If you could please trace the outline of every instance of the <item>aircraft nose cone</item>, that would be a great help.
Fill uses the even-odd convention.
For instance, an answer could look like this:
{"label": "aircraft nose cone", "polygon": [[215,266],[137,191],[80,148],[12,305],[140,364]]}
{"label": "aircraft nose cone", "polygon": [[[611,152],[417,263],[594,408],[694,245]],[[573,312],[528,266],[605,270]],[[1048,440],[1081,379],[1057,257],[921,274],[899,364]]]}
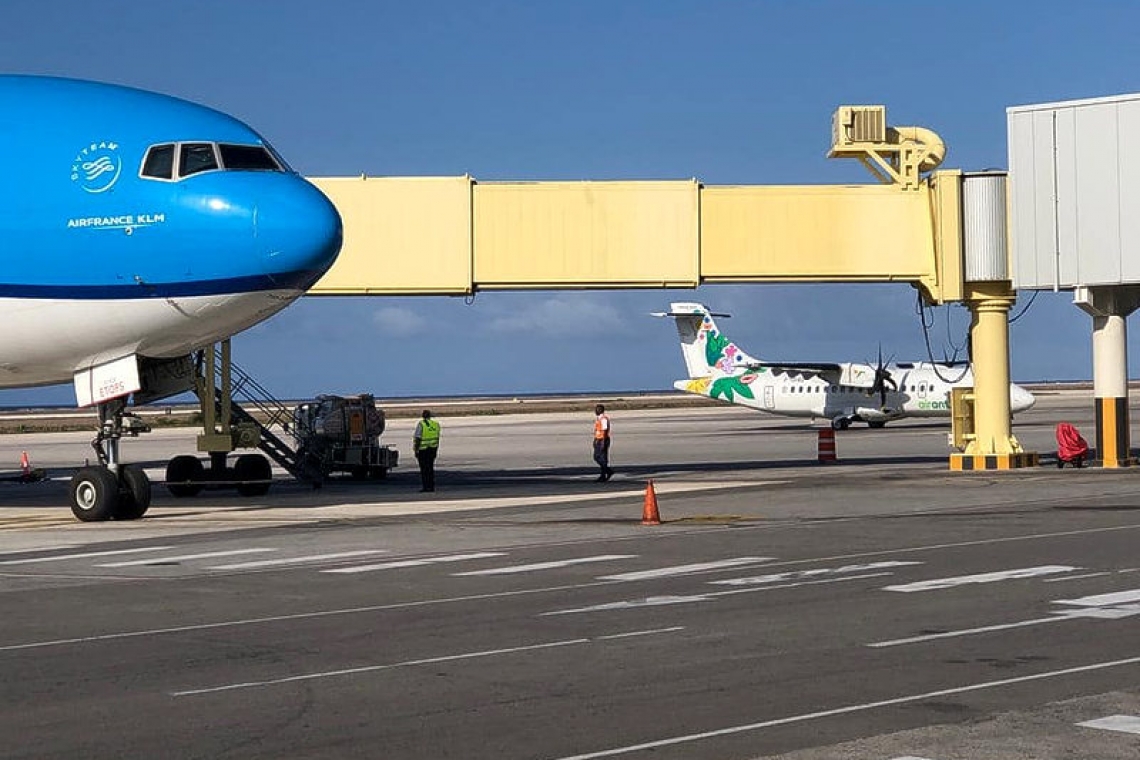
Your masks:
{"label": "aircraft nose cone", "polygon": [[271,198],[263,199],[257,208],[255,234],[258,246],[266,258],[266,265],[273,274],[288,275],[300,278],[296,284],[306,288],[316,282],[334,262],[341,248],[343,231],[341,218],[335,207],[318,189],[299,177],[291,177],[287,186],[275,188]]}
{"label": "aircraft nose cone", "polygon": [[1030,392],[1018,385],[1011,385],[1011,411],[1016,412],[1024,411],[1030,409],[1035,403],[1035,398]]}

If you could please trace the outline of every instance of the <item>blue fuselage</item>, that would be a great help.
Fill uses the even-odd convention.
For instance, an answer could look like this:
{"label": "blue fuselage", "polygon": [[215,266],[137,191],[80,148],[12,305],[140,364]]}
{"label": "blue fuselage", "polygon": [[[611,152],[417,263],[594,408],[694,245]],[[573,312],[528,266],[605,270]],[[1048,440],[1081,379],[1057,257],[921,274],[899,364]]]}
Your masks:
{"label": "blue fuselage", "polygon": [[[0,332],[0,387],[69,381],[74,371],[124,355],[175,356],[224,338],[271,315],[300,295],[332,265],[341,245],[341,221],[332,204],[315,188],[291,170],[257,133],[231,116],[180,99],[113,85],[36,76],[0,76],[0,139],[6,147],[6,166],[0,174],[0,313],[10,328]],[[27,333],[12,337],[12,320]]]}

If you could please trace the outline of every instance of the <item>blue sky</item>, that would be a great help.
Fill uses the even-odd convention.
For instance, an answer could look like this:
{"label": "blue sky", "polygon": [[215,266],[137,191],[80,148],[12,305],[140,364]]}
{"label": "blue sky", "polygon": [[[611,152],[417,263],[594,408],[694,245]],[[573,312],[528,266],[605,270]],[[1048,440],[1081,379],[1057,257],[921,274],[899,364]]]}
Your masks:
{"label": "blue sky", "polygon": [[[831,112],[840,104],[883,103],[891,124],[934,128],[950,146],[945,166],[974,170],[1006,166],[1006,106],[1140,91],[1140,5],[1126,2],[753,2],[649,0],[507,1],[207,0],[178,4],[132,1],[5,0],[0,35],[0,71],[60,75],[116,82],[173,94],[232,113],[262,132],[297,169],[306,175],[471,175],[479,179],[698,179],[709,184],[828,184],[872,181],[855,161],[827,161]],[[481,293],[470,304],[456,298],[308,298],[234,340],[236,361],[280,397],[297,398],[323,392],[372,392],[380,396],[667,389],[683,369],[672,324],[647,317],[673,300],[700,300],[735,315],[725,331],[755,355],[784,360],[873,360],[878,347],[901,360],[927,357],[914,291],[907,285],[747,285],[669,291]],[[1012,375],[1019,380],[1091,378],[1091,320],[1064,294],[1042,293],[1011,329]],[[963,343],[969,317],[961,306],[935,309],[930,336],[937,359]],[[0,404],[72,401],[71,389],[0,392]],[[1140,362],[1135,339],[1129,339],[1133,377]]]}

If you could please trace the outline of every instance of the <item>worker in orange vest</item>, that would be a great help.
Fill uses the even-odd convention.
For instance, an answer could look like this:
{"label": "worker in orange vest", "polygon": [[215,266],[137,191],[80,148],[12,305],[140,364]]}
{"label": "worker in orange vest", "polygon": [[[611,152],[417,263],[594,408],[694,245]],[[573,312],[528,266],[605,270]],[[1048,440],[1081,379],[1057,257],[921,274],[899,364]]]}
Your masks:
{"label": "worker in orange vest", "polygon": [[596,482],[606,482],[613,476],[613,471],[609,466],[609,451],[611,440],[611,426],[609,417],[605,413],[605,407],[599,403],[595,408],[596,417],[594,422],[593,455],[594,460],[602,470]]}

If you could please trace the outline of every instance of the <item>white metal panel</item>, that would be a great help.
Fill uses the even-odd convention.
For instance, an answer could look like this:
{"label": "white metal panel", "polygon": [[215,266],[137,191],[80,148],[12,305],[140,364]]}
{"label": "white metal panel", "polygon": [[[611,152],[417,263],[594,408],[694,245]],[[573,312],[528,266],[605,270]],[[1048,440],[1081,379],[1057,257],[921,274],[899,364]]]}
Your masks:
{"label": "white metal panel", "polygon": [[1036,206],[1039,195],[1040,168],[1034,158],[1037,142],[1035,124],[1037,113],[1010,113],[1008,119],[1009,165],[1010,172],[1009,201],[1013,284],[1015,288],[1039,286],[1047,275],[1042,269],[1040,230]]}
{"label": "white metal panel", "polygon": [[1140,283],[1140,101],[1130,101],[1119,105],[1119,140],[1118,144],[1120,177],[1119,182],[1119,201],[1121,261],[1121,276],[1124,282]]}
{"label": "white metal panel", "polygon": [[[1117,149],[1117,107],[1115,103],[1099,103],[1068,112],[1074,115],[1074,187],[1062,197],[1067,205],[1072,204],[1077,219],[1075,256],[1080,284],[1114,284],[1120,282],[1119,156]],[[1069,258],[1070,252],[1066,250],[1064,259]]]}
{"label": "white metal panel", "polygon": [[1006,172],[965,175],[963,185],[963,211],[965,266],[965,279],[969,282],[1008,280],[1009,276],[1006,240],[1007,242]]}
{"label": "white metal panel", "polygon": [[[1032,170],[1034,194],[1031,212],[1036,231],[1036,272],[1039,279],[1037,284],[1043,287],[1055,287],[1059,280],[1058,224],[1056,202],[1055,127],[1055,112],[1027,114],[1032,129],[1033,143],[1028,162]],[[1014,241],[1015,246],[1018,238],[1015,232]],[[1013,174],[1009,182],[1014,185]]]}
{"label": "white metal panel", "polygon": [[1061,287],[1069,287],[1080,282],[1078,258],[1079,222],[1077,208],[1076,118],[1073,109],[1062,109],[1055,112],[1055,157],[1056,229],[1056,243],[1058,255],[1058,268]]}
{"label": "white metal panel", "polygon": [[1072,288],[1087,285],[1140,284],[1140,143],[1132,136],[1140,136],[1140,94],[1008,108],[1010,167],[1010,216],[1014,286],[1018,288]]}

